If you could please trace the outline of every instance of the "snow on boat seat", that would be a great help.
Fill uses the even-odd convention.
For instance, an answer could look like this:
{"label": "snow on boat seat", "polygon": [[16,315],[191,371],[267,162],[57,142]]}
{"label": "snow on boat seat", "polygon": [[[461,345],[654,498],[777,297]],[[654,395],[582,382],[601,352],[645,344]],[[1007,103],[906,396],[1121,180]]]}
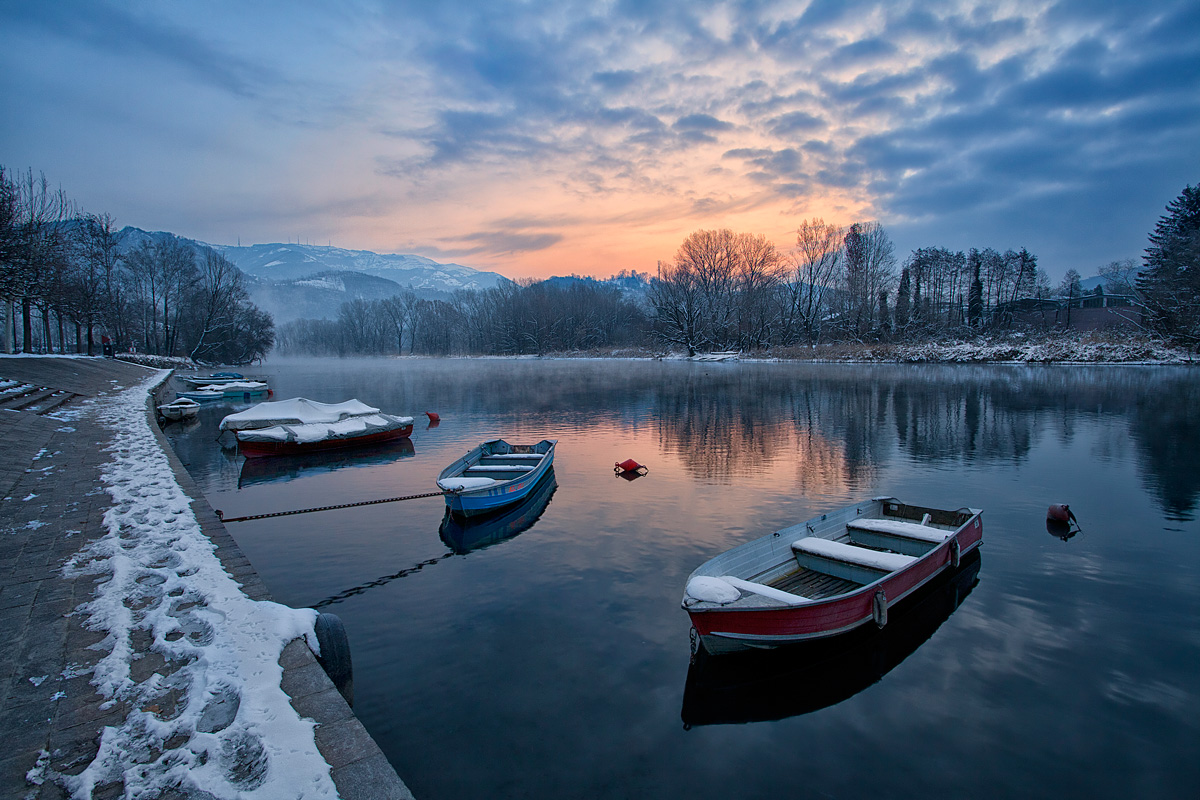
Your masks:
{"label": "snow on boat seat", "polygon": [[447,491],[478,489],[488,487],[497,483],[497,481],[490,478],[469,477],[467,478],[448,478],[437,481],[439,487]]}
{"label": "snow on boat seat", "polygon": [[938,544],[944,542],[954,532],[916,523],[893,520],[871,519],[857,519],[846,524],[848,529],[865,531]]}
{"label": "snow on boat seat", "polygon": [[511,453],[509,454],[495,454],[482,456],[481,461],[496,460],[519,460],[540,461],[544,456],[540,453]]}
{"label": "snow on boat seat", "polygon": [[727,581],[721,578],[708,576],[698,576],[691,579],[687,584],[685,590],[687,596],[697,601],[715,603],[723,605],[736,601],[741,597],[741,593]]}
{"label": "snow on boat seat", "polygon": [[904,568],[916,561],[916,557],[912,556],[881,552],[816,537],[806,537],[792,543],[791,548],[798,554],[806,554],[844,562],[887,572],[893,572]]}
{"label": "snow on boat seat", "polygon": [[791,605],[797,605],[810,602],[809,598],[780,590],[768,586],[727,575],[718,577],[698,576],[689,581],[685,590],[688,596],[698,601],[715,603],[723,605],[739,600],[742,591],[766,597]]}
{"label": "snow on boat seat", "polygon": [[530,466],[515,465],[488,464],[468,467],[463,474],[488,473],[504,473],[523,474],[532,471]]}

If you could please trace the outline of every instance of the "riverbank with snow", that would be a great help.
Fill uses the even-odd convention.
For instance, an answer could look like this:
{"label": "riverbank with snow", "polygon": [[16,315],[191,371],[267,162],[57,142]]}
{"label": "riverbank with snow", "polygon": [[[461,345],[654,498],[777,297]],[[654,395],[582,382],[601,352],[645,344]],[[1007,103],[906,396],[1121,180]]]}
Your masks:
{"label": "riverbank with snow", "polygon": [[103,359],[24,358],[0,359],[0,379],[63,387],[76,398],[49,412],[4,409],[0,421],[9,463],[0,504],[0,603],[11,656],[3,661],[9,688],[4,698],[0,791],[11,797],[186,797],[412,797],[313,658],[315,611],[274,604],[247,561],[190,480],[151,419],[147,399],[166,373]]}
{"label": "riverbank with snow", "polygon": [[[1200,364],[1200,354],[1147,337],[1085,334],[1030,335],[1015,333],[1004,336],[912,342],[842,342],[732,353],[698,353],[689,360],[709,362],[730,361],[752,361],[835,363],[1008,363],[1182,365]],[[613,350],[546,354],[550,358],[622,358],[646,360],[688,360],[686,353],[679,351],[654,351],[638,347]]]}

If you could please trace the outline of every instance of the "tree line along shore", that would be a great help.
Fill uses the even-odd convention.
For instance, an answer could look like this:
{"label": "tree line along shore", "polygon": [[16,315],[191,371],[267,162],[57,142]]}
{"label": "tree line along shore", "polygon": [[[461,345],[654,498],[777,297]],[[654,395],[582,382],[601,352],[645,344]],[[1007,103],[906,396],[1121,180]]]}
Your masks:
{"label": "tree line along shore", "polygon": [[250,302],[246,276],[220,253],[171,236],[122,251],[110,215],[85,213],[33,171],[15,175],[0,167],[0,299],[5,319],[0,342],[5,352],[129,352],[185,358],[198,363],[250,363],[274,352],[283,355],[511,355],[738,352],[748,356],[811,360],[1179,360],[1200,345],[1200,190],[1189,186],[1168,206],[1149,239],[1143,264],[1130,259],[1100,266],[1089,287],[1074,269],[1055,287],[1028,249],[922,247],[900,261],[886,229],[878,221],[857,222],[845,227],[810,218],[799,223],[793,248],[783,250],[759,234],[700,229],[686,237],[672,260],[658,263],[653,273],[623,270],[607,281],[574,277],[511,281],[486,290],[456,292],[447,299],[429,299],[407,289],[383,300],[350,299],[327,319],[298,319],[277,327],[270,315]]}

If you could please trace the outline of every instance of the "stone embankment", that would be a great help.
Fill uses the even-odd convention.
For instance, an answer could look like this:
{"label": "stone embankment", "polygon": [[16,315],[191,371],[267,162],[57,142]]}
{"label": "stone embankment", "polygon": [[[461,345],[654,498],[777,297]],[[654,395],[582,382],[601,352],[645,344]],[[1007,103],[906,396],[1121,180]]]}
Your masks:
{"label": "stone embankment", "polygon": [[314,613],[271,603],[269,592],[175,457],[152,418],[148,398],[166,373],[105,359],[0,357],[0,630],[5,645],[0,649],[0,797],[29,798],[150,796],[184,798],[253,796],[401,798],[413,797],[318,664],[310,647]]}

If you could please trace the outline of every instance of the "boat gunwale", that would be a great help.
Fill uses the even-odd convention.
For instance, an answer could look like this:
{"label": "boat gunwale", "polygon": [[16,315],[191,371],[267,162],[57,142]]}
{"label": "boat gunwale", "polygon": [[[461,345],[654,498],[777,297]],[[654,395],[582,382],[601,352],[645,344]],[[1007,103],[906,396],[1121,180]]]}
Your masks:
{"label": "boat gunwale", "polygon": [[[442,470],[437,479],[437,484],[444,496],[451,512],[464,516],[490,513],[511,504],[521,502],[552,467],[557,439],[543,439],[531,445],[515,445],[501,438],[488,440],[473,448]],[[509,447],[524,447],[536,452],[533,448],[546,444],[546,449],[537,465],[527,472],[507,479],[494,479],[493,483],[485,486],[457,489],[444,489],[440,484],[442,480],[463,475],[467,469],[479,463],[487,446],[500,442]],[[488,503],[491,498],[498,498],[500,502]],[[509,491],[497,493],[498,488]]]}
{"label": "boat gunwale", "polygon": [[[978,526],[979,538],[962,547],[958,560],[982,545],[982,509],[962,508],[948,513],[967,514],[965,520],[955,528],[937,527],[948,532],[945,540],[901,569],[883,573],[876,579],[850,591],[824,598],[815,598],[791,606],[753,596],[747,605],[722,605],[702,602],[689,606],[686,592],[681,606],[696,625],[697,616],[710,622],[697,627],[709,630],[701,635],[702,640],[720,639],[735,647],[771,646],[841,634],[860,626],[872,618],[870,612],[832,627],[780,633],[716,630],[723,625],[717,615],[740,615],[759,621],[763,615],[784,620],[784,625],[803,627],[802,622],[819,618],[839,606],[844,606],[847,613],[882,589],[889,605],[899,602],[954,564],[954,559],[946,554],[953,542],[960,541],[962,534]],[[918,508],[936,512],[946,510],[906,505],[894,498],[874,498],[869,504],[856,503],[765,535],[723,552],[703,563],[689,575],[688,581],[697,576],[719,576],[722,566],[740,551],[744,554],[769,542],[781,541],[790,549],[793,538],[785,534],[813,533],[817,523],[822,523],[828,530],[817,538],[835,540],[842,535],[837,530],[857,518],[895,518],[882,513],[884,506],[891,503],[911,509]],[[887,596],[887,586],[904,586],[908,577],[926,570],[927,574],[894,596]],[[760,571],[758,575],[768,574],[787,563],[780,561]],[[929,568],[930,561],[938,565]]]}

